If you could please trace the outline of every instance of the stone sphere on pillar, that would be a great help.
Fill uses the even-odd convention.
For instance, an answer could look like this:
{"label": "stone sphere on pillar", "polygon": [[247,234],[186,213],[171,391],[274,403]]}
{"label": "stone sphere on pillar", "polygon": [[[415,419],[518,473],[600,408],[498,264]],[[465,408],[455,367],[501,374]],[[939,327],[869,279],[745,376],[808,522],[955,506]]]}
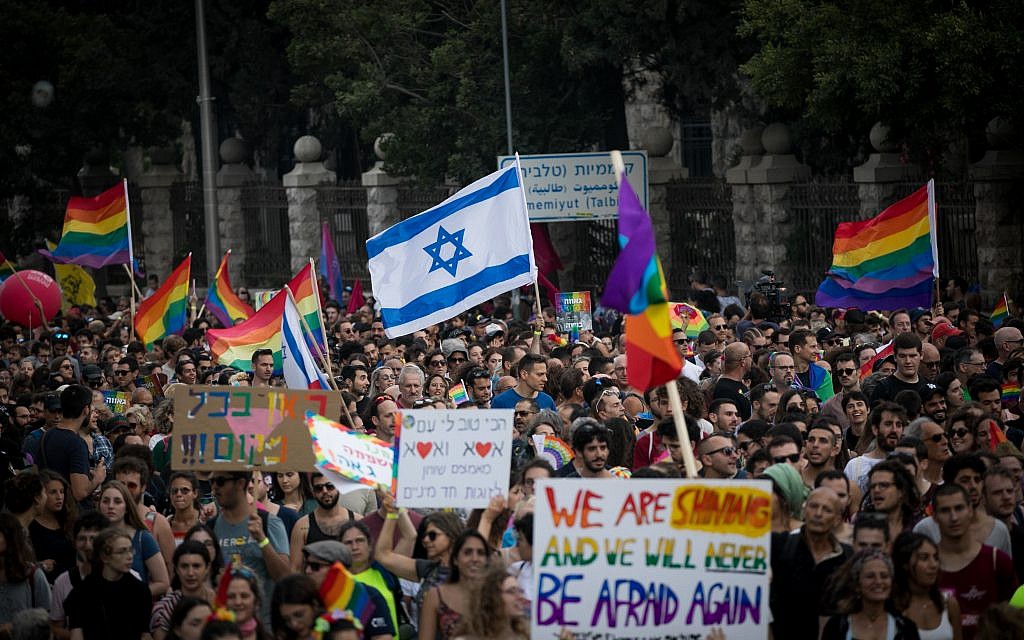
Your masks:
{"label": "stone sphere on pillar", "polygon": [[249,146],[244,140],[233,137],[225,139],[220,145],[219,152],[221,162],[225,164],[240,164],[245,162],[249,156]]}
{"label": "stone sphere on pillar", "polygon": [[764,130],[761,137],[761,142],[766,152],[772,155],[785,155],[791,153],[792,149],[792,137],[789,128],[785,124],[779,123],[771,123]]}
{"label": "stone sphere on pillar", "polygon": [[642,145],[650,157],[664,157],[668,155],[674,144],[673,136],[670,130],[665,127],[659,126],[653,126],[645,130],[642,139]]}
{"label": "stone sphere on pillar", "polygon": [[987,143],[990,149],[994,149],[998,150],[1011,148],[1016,131],[1012,123],[1002,117],[998,116],[989,121],[985,131]]}
{"label": "stone sphere on pillar", "polygon": [[755,156],[762,155],[765,149],[762,143],[762,136],[764,132],[764,127],[760,126],[756,126],[743,131],[739,140],[743,155],[748,156]]}
{"label": "stone sphere on pillar", "polygon": [[294,155],[298,162],[306,163],[319,162],[322,156],[322,147],[321,143],[315,136],[309,135],[305,135],[297,139],[293,147]]}
{"label": "stone sphere on pillar", "polygon": [[869,135],[869,140],[873,148],[880,153],[893,153],[898,149],[898,145],[889,138],[890,132],[890,127],[879,122],[876,122],[871,129]]}
{"label": "stone sphere on pillar", "polygon": [[394,133],[388,132],[382,134],[377,137],[374,143],[374,152],[377,158],[382,161],[386,160],[386,153],[384,146],[394,137]]}

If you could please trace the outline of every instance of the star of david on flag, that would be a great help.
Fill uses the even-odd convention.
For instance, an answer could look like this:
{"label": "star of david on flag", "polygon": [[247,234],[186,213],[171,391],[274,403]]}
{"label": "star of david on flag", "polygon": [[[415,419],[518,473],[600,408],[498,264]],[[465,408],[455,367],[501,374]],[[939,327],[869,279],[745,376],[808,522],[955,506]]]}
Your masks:
{"label": "star of david on flag", "polygon": [[366,242],[373,293],[380,305],[386,334],[393,339],[450,318],[467,309],[520,286],[531,284],[537,275],[525,196],[518,163],[477,180],[439,204],[376,235]]}

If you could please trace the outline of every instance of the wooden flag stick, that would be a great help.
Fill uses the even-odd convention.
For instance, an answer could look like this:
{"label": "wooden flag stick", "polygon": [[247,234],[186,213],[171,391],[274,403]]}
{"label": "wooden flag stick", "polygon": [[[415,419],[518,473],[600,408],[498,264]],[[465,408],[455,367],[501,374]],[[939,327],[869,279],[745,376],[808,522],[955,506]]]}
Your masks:
{"label": "wooden flag stick", "polygon": [[130,303],[131,322],[129,323],[130,329],[130,339],[134,342],[136,338],[134,324],[136,313],[136,294],[138,288],[134,280],[134,275],[131,265],[127,264],[123,265],[129,276],[129,281],[132,285]]}
{"label": "wooden flag stick", "polygon": [[688,432],[685,426],[684,414],[681,401],[676,382],[672,381],[665,385],[673,415],[673,421],[675,425],[677,438],[681,445],[687,478],[694,479],[698,477],[696,465],[691,442]]}

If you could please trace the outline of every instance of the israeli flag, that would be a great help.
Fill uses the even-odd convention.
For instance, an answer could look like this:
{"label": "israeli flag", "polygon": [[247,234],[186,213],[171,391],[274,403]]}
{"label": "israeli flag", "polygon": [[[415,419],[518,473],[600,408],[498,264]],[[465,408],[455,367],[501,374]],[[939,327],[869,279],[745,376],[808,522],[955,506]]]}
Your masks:
{"label": "israeli flag", "polygon": [[366,242],[374,297],[379,302],[387,336],[392,338],[405,335],[450,318],[465,310],[517,287],[532,283],[537,278],[525,195],[517,162],[513,165],[475,181],[443,202],[376,235]]}

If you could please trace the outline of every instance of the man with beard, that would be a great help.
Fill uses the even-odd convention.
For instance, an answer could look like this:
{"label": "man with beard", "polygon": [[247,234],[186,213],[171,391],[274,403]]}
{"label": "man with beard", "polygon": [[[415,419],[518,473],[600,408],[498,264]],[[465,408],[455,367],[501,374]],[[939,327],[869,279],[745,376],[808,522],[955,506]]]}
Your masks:
{"label": "man with beard", "polygon": [[290,559],[294,570],[299,573],[303,567],[303,549],[308,544],[324,540],[337,540],[342,526],[347,522],[362,518],[339,504],[340,493],[336,487],[319,472],[313,471],[311,478],[311,485],[317,506],[314,510],[297,521],[291,533],[290,548]]}
{"label": "man with beard", "polygon": [[771,358],[769,362],[769,371],[772,381],[772,383],[779,394],[783,394],[788,391],[794,380],[796,369],[794,359],[790,354],[784,353],[775,353]]}
{"label": "man with beard", "polygon": [[[703,477],[713,479],[742,479],[748,477],[744,469],[737,470],[737,465],[739,458],[739,451],[730,433],[715,432],[699,442],[697,451],[702,467],[699,474]],[[671,452],[673,448],[671,439],[662,437]]]}
{"label": "man with beard", "polygon": [[804,443],[804,457],[806,464],[801,472],[804,484],[809,488],[814,488],[818,475],[825,471],[835,469],[835,457],[838,451],[836,434],[826,420],[813,423],[808,430]]}
{"label": "man with beard", "polygon": [[872,467],[886,458],[888,454],[894,451],[902,435],[906,420],[906,414],[903,407],[893,402],[882,402],[872,410],[869,419],[870,427],[876,443],[876,447],[861,456],[851,459],[844,471],[849,479],[858,485],[862,492],[867,491],[867,481],[868,473]]}
{"label": "man with beard", "polygon": [[612,478],[611,474],[606,467],[609,451],[610,430],[595,419],[583,417],[574,422],[574,429],[572,437],[572,445],[575,456],[571,464],[567,464],[556,472],[556,477],[597,478]]}
{"label": "man with beard", "polygon": [[931,383],[927,383],[921,388],[920,395],[923,415],[940,424],[946,420],[947,414],[946,395],[939,387]]}

